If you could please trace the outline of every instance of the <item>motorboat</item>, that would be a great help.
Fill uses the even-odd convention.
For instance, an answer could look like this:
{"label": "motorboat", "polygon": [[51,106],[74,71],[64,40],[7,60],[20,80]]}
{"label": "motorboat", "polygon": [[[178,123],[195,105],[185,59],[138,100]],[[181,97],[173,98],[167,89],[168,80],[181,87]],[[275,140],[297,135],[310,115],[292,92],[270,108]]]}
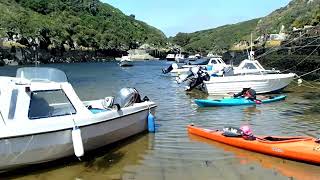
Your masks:
{"label": "motorboat", "polygon": [[222,56],[216,56],[212,58],[208,60],[209,59],[204,59],[197,62],[185,64],[186,65],[179,66],[179,65],[174,63],[165,69],[163,71],[164,74],[169,73],[173,76],[178,76],[184,74],[186,74],[190,72],[191,68],[197,67],[199,66],[204,68],[208,71],[210,71],[210,74],[217,73],[223,69],[223,68],[229,66],[223,61]]}
{"label": "motorboat", "polygon": [[156,104],[146,97],[141,100],[140,95],[134,88],[124,88],[120,90],[118,95],[114,97],[107,97],[102,99],[89,101],[81,101],[74,90],[72,86],[68,81],[66,74],[62,71],[54,68],[34,67],[25,67],[17,70],[16,77],[0,76],[0,124],[1,128],[0,135],[0,171],[4,171],[34,164],[43,163],[65,157],[70,156],[75,156],[80,157],[89,151],[123,139],[142,132],[147,129],[147,122],[148,115],[155,113]]}
{"label": "motorboat", "polygon": [[175,61],[175,54],[167,54],[166,58],[168,62],[169,61]]}
{"label": "motorboat", "polygon": [[[265,70],[260,63],[251,56],[250,58],[242,61],[238,67],[226,66],[220,71],[216,73],[204,72],[203,69],[199,69],[200,72],[194,71],[193,75],[189,72],[190,75],[184,77],[177,82],[183,82],[188,80],[189,84],[185,90],[191,90],[201,84],[201,88],[209,94],[216,95],[225,95],[225,94],[241,92],[243,88],[251,88],[255,90],[258,94],[267,93],[274,93],[282,91],[286,87],[287,87],[297,74],[291,73],[282,73],[274,69],[270,70]],[[206,73],[210,76],[209,81],[207,76],[199,76],[196,74],[201,74]],[[204,79],[198,79],[202,77],[207,77]]]}
{"label": "motorboat", "polygon": [[230,67],[226,67],[221,71],[222,75],[218,75],[215,77],[211,75],[210,81],[204,81],[205,89],[209,94],[218,94],[235,93],[240,92],[244,88],[251,88],[255,90],[258,94],[267,93],[277,93],[282,91],[286,87],[287,87],[297,74],[291,73],[282,73],[276,69],[268,70],[264,69],[262,65],[258,61],[251,58],[242,61],[239,66],[234,68]]}
{"label": "motorboat", "polygon": [[175,57],[175,61],[178,63],[184,63],[185,61],[184,55],[180,53],[181,54],[176,54]]}
{"label": "motorboat", "polygon": [[121,58],[119,63],[120,67],[128,67],[133,66],[133,62],[129,56],[122,56],[122,58]]}
{"label": "motorboat", "polygon": [[195,55],[189,55],[187,58],[188,61],[195,61],[199,58]]}

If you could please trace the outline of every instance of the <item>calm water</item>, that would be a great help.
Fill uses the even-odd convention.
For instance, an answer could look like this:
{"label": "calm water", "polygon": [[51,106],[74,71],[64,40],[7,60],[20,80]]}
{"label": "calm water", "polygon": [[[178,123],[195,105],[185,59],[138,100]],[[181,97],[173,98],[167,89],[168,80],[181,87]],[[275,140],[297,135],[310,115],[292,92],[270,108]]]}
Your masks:
{"label": "calm water", "polygon": [[[92,153],[84,161],[80,162],[74,158],[63,160],[43,166],[36,166],[6,175],[5,179],[9,178],[18,179],[73,179],[77,180],[96,179],[164,180],[169,179],[231,179],[320,179],[320,167],[267,156],[242,150],[189,135],[186,130],[186,126],[191,123],[204,127],[219,128],[226,126],[240,126],[244,124],[250,124],[255,134],[292,135],[306,135],[320,137],[320,117],[319,113],[320,101],[319,89],[315,89],[303,87],[298,87],[293,83],[285,92],[288,96],[286,101],[272,104],[234,107],[208,108],[198,108],[193,101],[196,98],[206,98],[206,94],[196,91],[189,93],[184,92],[183,86],[176,84],[173,78],[161,74],[161,68],[168,66],[166,61],[156,61],[152,62],[135,62],[134,67],[120,68],[115,62],[101,63],[75,64],[66,64],[48,65],[64,70],[79,96],[83,100],[97,99],[107,96],[114,95],[123,87],[134,87],[138,89],[142,96],[146,95],[158,104],[157,113],[157,123],[160,124],[159,131],[155,134],[142,134]],[[16,67],[0,67],[0,75],[15,75]],[[310,99],[310,93],[315,98]]]}

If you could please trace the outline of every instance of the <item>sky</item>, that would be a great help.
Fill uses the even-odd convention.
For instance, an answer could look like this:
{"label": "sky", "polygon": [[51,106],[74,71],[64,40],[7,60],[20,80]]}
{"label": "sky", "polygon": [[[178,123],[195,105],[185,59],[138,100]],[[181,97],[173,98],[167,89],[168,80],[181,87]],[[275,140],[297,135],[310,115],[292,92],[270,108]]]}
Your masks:
{"label": "sky", "polygon": [[124,13],[128,15],[133,14],[135,15],[136,19],[143,21],[163,31],[168,37],[176,35],[179,32],[193,32],[201,30],[214,28],[222,25],[231,24],[256,18],[265,16],[275,10],[288,4],[291,0],[102,0],[102,2],[107,3],[119,9]]}

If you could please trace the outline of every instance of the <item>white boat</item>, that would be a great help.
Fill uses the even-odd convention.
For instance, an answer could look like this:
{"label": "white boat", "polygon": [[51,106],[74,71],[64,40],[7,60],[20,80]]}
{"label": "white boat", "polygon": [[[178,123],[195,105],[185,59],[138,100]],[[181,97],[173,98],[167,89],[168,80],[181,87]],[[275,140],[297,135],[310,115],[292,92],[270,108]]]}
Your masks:
{"label": "white boat", "polygon": [[121,96],[117,96],[113,102],[111,97],[103,99],[83,102],[78,97],[70,83],[67,80],[65,73],[55,68],[45,68],[34,67],[18,69],[16,77],[12,77],[0,76],[0,124],[1,128],[0,135],[0,171],[3,171],[24,166],[52,161],[61,158],[75,155],[79,157],[91,150],[101,147],[139,133],[147,129],[147,119],[149,112],[154,113],[156,106],[153,102],[147,100],[143,102],[135,101],[141,98],[131,89],[125,88],[120,91]]}
{"label": "white boat", "polygon": [[167,54],[166,58],[168,62],[169,61],[174,61],[175,59],[175,54]]}
{"label": "white boat", "polygon": [[208,94],[217,95],[241,92],[243,88],[251,88],[255,90],[258,94],[265,93],[279,92],[289,85],[293,79],[295,75],[294,73],[290,73],[286,74],[263,74],[257,75],[251,74],[236,76],[211,77],[209,81],[204,81],[205,88]]}
{"label": "white boat", "polygon": [[212,73],[221,71],[223,68],[228,66],[230,65],[228,65],[223,61],[222,56],[221,56],[216,55],[208,60],[206,64],[195,64],[187,65],[183,65],[182,68],[190,68],[198,66],[204,67],[208,70],[206,71],[212,71]]}
{"label": "white boat", "polygon": [[122,56],[122,58],[120,60],[119,65],[122,67],[126,67],[133,66],[133,62],[129,56]]}
{"label": "white boat", "polygon": [[175,57],[175,61],[178,63],[184,63],[185,59],[183,54],[179,53],[181,54],[176,54]]}
{"label": "white boat", "polygon": [[209,60],[205,60],[199,63],[195,63],[187,65],[184,65],[180,67],[177,64],[173,63],[171,69],[171,71],[169,71],[172,76],[178,76],[183,74],[187,74],[191,69],[192,68],[197,67],[199,66],[207,69],[207,71],[210,71],[210,74],[215,73],[216,73],[222,70],[223,68],[228,66],[223,60],[221,56],[215,56]]}
{"label": "white boat", "polygon": [[248,59],[243,60],[238,67],[234,67],[229,65],[221,66],[222,70],[218,71],[206,71],[200,68],[193,70],[191,74],[180,76],[177,78],[177,82],[181,83],[189,79],[189,83],[186,89],[187,91],[191,90],[196,87],[204,87],[200,89],[205,90],[208,94],[217,95],[225,95],[225,94],[241,92],[243,88],[251,88],[255,90],[258,94],[265,93],[279,92],[289,85],[296,75],[297,74],[291,73],[283,74],[276,70],[265,70],[259,62],[253,58],[254,53],[252,51]]}
{"label": "white boat", "polygon": [[187,58],[188,61],[195,61],[199,58],[197,56],[193,55],[189,55]]}
{"label": "white boat", "polygon": [[263,93],[267,93],[278,92],[286,88],[297,74],[289,73],[283,74],[276,70],[265,70],[259,62],[253,58],[247,59],[242,61],[238,67],[224,68],[219,74],[218,72],[216,77],[211,77],[209,81],[204,81],[205,89],[209,94],[218,94],[235,93],[240,92],[244,88],[251,88],[255,90],[259,94]]}

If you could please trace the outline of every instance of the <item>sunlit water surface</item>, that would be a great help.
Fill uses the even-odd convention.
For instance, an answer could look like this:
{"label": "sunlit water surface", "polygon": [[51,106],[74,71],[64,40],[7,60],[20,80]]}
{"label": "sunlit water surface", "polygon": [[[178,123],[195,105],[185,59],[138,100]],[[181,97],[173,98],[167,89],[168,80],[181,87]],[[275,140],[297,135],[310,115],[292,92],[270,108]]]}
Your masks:
{"label": "sunlit water surface", "polygon": [[[160,126],[156,134],[142,134],[103,148],[96,152],[92,152],[81,162],[75,158],[71,158],[44,165],[19,170],[8,174],[3,174],[4,178],[25,179],[74,179],[78,180],[93,179],[124,179],[151,180],[181,179],[185,180],[192,179],[274,179],[320,179],[320,167],[272,157],[235,148],[187,134],[186,126],[191,123],[208,128],[222,128],[226,126],[240,126],[248,123],[252,128],[255,134],[276,135],[306,135],[316,137],[320,137],[319,89],[307,88],[303,86],[299,87],[293,82],[284,94],[288,95],[287,101],[270,104],[232,107],[206,108],[198,108],[194,102],[194,98],[207,98],[207,95],[199,91],[186,93],[183,86],[175,83],[174,78],[161,73],[161,69],[169,65],[167,61],[152,61],[150,62],[134,62],[134,67],[121,68],[115,62],[99,63],[65,64],[46,65],[58,68],[66,72],[71,83],[82,100],[98,99],[107,96],[114,95],[123,87],[136,87],[142,96],[147,96],[158,105],[156,113],[157,121]],[[17,67],[0,67],[0,75],[14,76]]]}

